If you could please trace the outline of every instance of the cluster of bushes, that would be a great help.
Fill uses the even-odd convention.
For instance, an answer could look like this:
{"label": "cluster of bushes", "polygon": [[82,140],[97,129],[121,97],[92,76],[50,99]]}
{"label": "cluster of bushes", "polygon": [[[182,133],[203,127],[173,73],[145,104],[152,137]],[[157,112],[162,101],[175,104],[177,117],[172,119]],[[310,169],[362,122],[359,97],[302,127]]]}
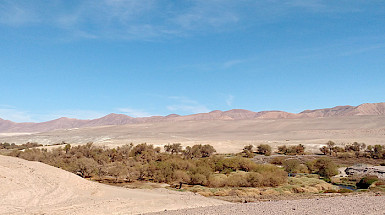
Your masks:
{"label": "cluster of bushes", "polygon": [[283,157],[276,157],[270,161],[272,162],[270,163],[278,165],[282,165],[285,171],[292,174],[303,173],[312,173],[320,175],[320,176],[325,178],[329,178],[338,174],[338,169],[336,164],[330,159],[326,157],[322,158],[320,158],[308,161],[309,162],[304,163],[297,159],[286,159]]}
{"label": "cluster of bushes", "polygon": [[165,145],[165,152],[161,152],[160,148],[146,143],[133,146],[132,144],[114,148],[97,147],[91,143],[87,143],[86,145],[72,146],[68,144],[64,147],[60,147],[50,150],[33,148],[22,151],[14,150],[10,155],[29,160],[38,161],[75,173],[86,178],[90,177],[96,180],[117,182],[148,181],[167,183],[185,183],[193,185],[201,185],[213,187],[217,187],[228,186],[233,187],[256,186],[277,186],[285,183],[288,174],[283,170],[273,165],[267,164],[257,164],[250,160],[242,157],[236,157],[226,158],[218,155],[214,155],[215,149],[209,145],[195,145],[191,147],[187,147],[183,150],[180,144]]}
{"label": "cluster of bushes", "polygon": [[43,145],[35,143],[28,142],[24,144],[20,145],[16,145],[15,143],[10,143],[12,144],[5,142],[4,143],[0,143],[0,149],[8,149],[6,150],[14,149],[21,150],[31,148],[43,146]]}
{"label": "cluster of bushes", "polygon": [[[252,145],[248,145],[244,147],[242,152],[241,154],[245,157],[249,157],[249,158],[253,157],[255,153],[258,154],[269,156],[272,154],[272,149],[270,145],[266,144],[261,144],[257,146],[256,150],[254,150],[254,146]],[[290,155],[304,155],[305,153],[305,146],[301,144],[294,146],[289,146],[283,145],[278,147],[277,153],[279,154]]]}
{"label": "cluster of bushes", "polygon": [[341,158],[348,158],[357,157],[355,158],[363,157],[377,159],[385,159],[385,146],[381,145],[366,145],[365,143],[361,143],[355,142],[351,144],[348,144],[343,147],[337,146],[336,145],[333,141],[328,141],[325,146],[321,147],[320,150],[323,154],[327,155],[334,156]]}
{"label": "cluster of bushes", "polygon": [[272,152],[272,149],[270,145],[264,144],[260,144],[257,148],[255,152],[254,147],[253,145],[248,145],[244,147],[242,153],[241,153],[243,157],[247,157],[250,158],[254,157],[254,155],[255,153],[267,156],[270,156]]}
{"label": "cluster of bushes", "polygon": [[291,146],[287,147],[286,145],[278,146],[278,154],[291,155],[304,155],[305,153],[305,146],[301,144],[295,146]]}

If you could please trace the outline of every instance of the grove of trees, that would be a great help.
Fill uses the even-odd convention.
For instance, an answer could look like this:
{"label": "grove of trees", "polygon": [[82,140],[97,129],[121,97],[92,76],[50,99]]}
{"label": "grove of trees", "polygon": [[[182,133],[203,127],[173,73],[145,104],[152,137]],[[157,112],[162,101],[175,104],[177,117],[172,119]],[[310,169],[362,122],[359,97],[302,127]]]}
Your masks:
{"label": "grove of trees", "polygon": [[365,143],[361,143],[355,142],[351,144],[346,144],[344,147],[340,146],[336,146],[336,144],[332,141],[328,141],[325,146],[321,147],[320,150],[323,154],[337,157],[342,158],[357,157],[355,158],[363,157],[377,159],[385,159],[385,146],[381,145],[366,145]]}
{"label": "grove of trees", "polygon": [[167,183],[171,184],[176,183],[185,183],[193,185],[202,185],[212,187],[221,187],[225,186],[234,187],[239,187],[278,186],[286,182],[287,178],[287,174],[283,169],[270,164],[257,164],[249,159],[237,156],[231,157],[226,157],[214,154],[216,150],[210,145],[195,145],[191,147],[187,146],[184,151],[179,143],[164,146],[165,152],[161,152],[160,148],[146,143],[135,145],[129,144],[114,148],[100,147],[90,143],[84,145],[72,146],[69,144],[51,150],[35,148],[23,150],[13,150],[9,155],[29,160],[38,161],[75,173],[82,177],[113,183],[139,181],[147,181]]}

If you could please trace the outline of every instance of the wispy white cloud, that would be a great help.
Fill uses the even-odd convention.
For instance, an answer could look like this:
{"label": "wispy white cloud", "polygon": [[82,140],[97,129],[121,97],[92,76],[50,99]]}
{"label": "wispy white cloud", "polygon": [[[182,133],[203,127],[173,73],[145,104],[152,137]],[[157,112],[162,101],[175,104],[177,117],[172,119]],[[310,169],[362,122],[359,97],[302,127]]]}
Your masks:
{"label": "wispy white cloud", "polygon": [[[90,39],[131,39],[149,40],[159,38],[177,37],[195,34],[236,30],[240,26],[247,27],[256,24],[270,23],[282,19],[287,15],[299,8],[310,12],[343,11],[340,6],[316,0],[296,0],[284,1],[268,0],[260,1],[244,0],[240,1],[224,0],[200,0],[180,2],[170,1],[142,0],[104,0],[98,1],[88,0],[75,2],[68,2],[64,0],[46,1],[40,0],[32,1],[22,0],[18,1],[10,0],[2,0],[0,4],[0,24],[12,26],[20,26],[32,24],[36,27],[47,26],[63,30],[74,37]],[[354,6],[344,6],[350,8]]]}
{"label": "wispy white cloud", "polygon": [[193,4],[185,11],[172,18],[172,21],[181,27],[188,30],[204,28],[205,27],[221,27],[225,25],[234,24],[238,22],[240,18],[238,12],[234,9],[236,8],[233,1],[222,1],[214,0],[209,1],[205,0],[198,0],[193,2]]}
{"label": "wispy white cloud", "polygon": [[154,116],[149,113],[145,111],[141,110],[134,109],[130,108],[118,108],[117,110],[122,113],[132,117],[147,117]]}
{"label": "wispy white cloud", "polygon": [[0,118],[7,120],[10,120],[16,122],[30,122],[33,120],[29,112],[23,111],[18,110],[10,106],[7,106],[3,105],[1,106],[0,107]]}
{"label": "wispy white cloud", "polygon": [[167,98],[180,102],[180,103],[195,104],[200,104],[197,101],[190,99],[186,97],[180,96],[170,96]]}
{"label": "wispy white cloud", "polygon": [[169,105],[171,106],[167,106],[167,109],[171,111],[182,111],[184,112],[196,114],[197,113],[205,113],[211,111],[206,106],[202,105]]}
{"label": "wispy white cloud", "polygon": [[234,100],[234,96],[232,95],[228,95],[227,100],[226,98],[226,103],[228,106],[232,106]]}
{"label": "wispy white cloud", "polygon": [[380,44],[370,45],[369,46],[352,49],[353,48],[349,47],[351,49],[340,54],[340,56],[348,56],[358,54],[360,54],[372,51],[377,49],[381,49],[385,48],[385,43]]}
{"label": "wispy white cloud", "polygon": [[59,110],[48,112],[43,114],[41,113],[37,113],[29,111],[21,110],[17,108],[10,106],[4,105],[0,105],[0,118],[16,122],[42,122],[52,120],[63,117],[73,118],[80,119],[94,119],[99,118],[108,114],[104,112],[92,110]]}
{"label": "wispy white cloud", "polygon": [[226,69],[240,64],[244,63],[248,61],[248,59],[234,59],[236,60],[231,60],[227,61],[222,64],[225,69],[226,67]]}
{"label": "wispy white cloud", "polygon": [[291,1],[286,1],[285,4],[289,7],[298,7],[307,9],[318,10],[323,10],[327,8],[327,7],[324,2],[317,0],[289,0]]}
{"label": "wispy white cloud", "polygon": [[27,3],[25,4],[21,4],[15,1],[12,1],[6,0],[1,2],[0,3],[0,24],[3,24],[11,26],[18,26],[26,24],[34,23],[39,21],[37,16],[35,13],[34,9],[31,9],[31,5]]}
{"label": "wispy white cloud", "polygon": [[182,113],[184,114],[188,114],[203,113],[208,112],[211,110],[205,106],[206,105],[201,104],[197,101],[190,99],[186,97],[180,96],[171,96],[167,98],[174,100],[178,104],[168,105],[166,108],[170,111],[184,112]]}

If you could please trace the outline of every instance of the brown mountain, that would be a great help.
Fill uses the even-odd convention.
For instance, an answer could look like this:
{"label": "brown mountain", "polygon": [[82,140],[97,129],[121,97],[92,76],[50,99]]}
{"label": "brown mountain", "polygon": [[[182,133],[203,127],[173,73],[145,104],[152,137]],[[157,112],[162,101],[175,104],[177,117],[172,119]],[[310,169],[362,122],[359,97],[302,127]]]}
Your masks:
{"label": "brown mountain", "polygon": [[301,117],[308,117],[312,118],[317,117],[340,117],[345,116],[366,115],[385,115],[385,103],[367,103],[357,106],[339,106],[332,108],[321,109],[313,110],[308,110],[304,111],[299,114],[297,114]]}
{"label": "brown mountain", "polygon": [[83,120],[67,118],[64,117],[50,121],[38,123],[16,123],[8,120],[0,119],[0,133],[9,132],[41,132],[59,129],[66,129],[86,127],[90,127],[112,125],[119,125],[141,123],[152,123],[170,121],[189,121],[212,120],[241,120],[264,119],[304,118],[342,117],[365,115],[385,115],[385,103],[368,103],[357,106],[339,106],[331,108],[312,110],[306,110],[297,114],[280,111],[266,111],[256,112],[240,109],[236,109],[225,111],[216,110],[208,113],[202,113],[183,116],[175,114],[171,114],[167,116],[158,116],[134,118],[123,114],[110,114],[100,118],[91,120]]}
{"label": "brown mountain", "polygon": [[135,118],[122,114],[117,114],[111,113],[111,114],[104,116],[104,117],[88,121],[84,126],[91,127],[95,126],[108,125],[118,125],[129,124],[134,122]]}

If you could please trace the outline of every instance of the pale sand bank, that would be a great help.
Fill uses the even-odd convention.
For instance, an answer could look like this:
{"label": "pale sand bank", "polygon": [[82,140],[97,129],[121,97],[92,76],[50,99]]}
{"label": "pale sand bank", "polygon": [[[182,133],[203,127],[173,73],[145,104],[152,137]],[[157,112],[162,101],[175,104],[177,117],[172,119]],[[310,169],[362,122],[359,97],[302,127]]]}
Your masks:
{"label": "pale sand bank", "polygon": [[0,156],[0,214],[134,214],[186,208],[215,205],[228,204],[222,201],[207,198],[187,192],[175,192],[164,189],[145,190],[139,189],[129,189],[105,185],[83,179],[73,174],[57,168],[38,162],[32,162],[16,158],[4,156]]}

